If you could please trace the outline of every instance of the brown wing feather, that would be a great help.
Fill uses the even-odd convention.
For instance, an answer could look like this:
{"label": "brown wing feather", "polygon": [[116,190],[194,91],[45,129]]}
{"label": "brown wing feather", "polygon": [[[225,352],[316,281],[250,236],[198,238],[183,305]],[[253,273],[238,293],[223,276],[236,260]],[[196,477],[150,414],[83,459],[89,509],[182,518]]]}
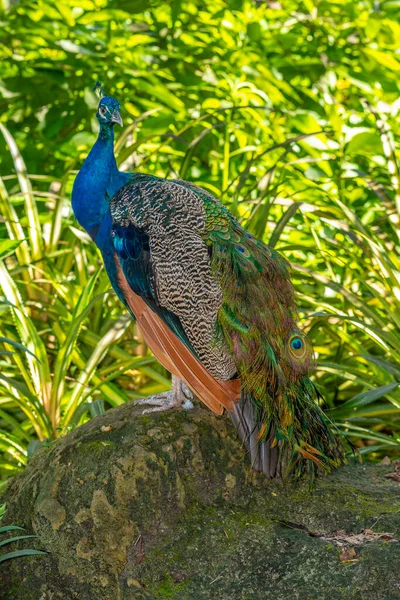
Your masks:
{"label": "brown wing feather", "polygon": [[223,381],[215,379],[193,355],[190,351],[179,339],[146,304],[141,297],[135,294],[130,287],[124,275],[117,256],[115,256],[118,283],[130,308],[135,316],[146,343],[163,366],[168,370],[183,380],[198,398],[216,414],[222,414],[224,408],[232,412],[235,404],[240,395],[240,380]]}

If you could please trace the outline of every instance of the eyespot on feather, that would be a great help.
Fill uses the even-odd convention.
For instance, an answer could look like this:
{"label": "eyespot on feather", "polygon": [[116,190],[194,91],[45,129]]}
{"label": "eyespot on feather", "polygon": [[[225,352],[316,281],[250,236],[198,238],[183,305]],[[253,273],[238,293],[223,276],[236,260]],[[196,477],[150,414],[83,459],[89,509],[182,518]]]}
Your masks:
{"label": "eyespot on feather", "polygon": [[289,340],[289,350],[292,356],[300,360],[304,358],[307,352],[306,344],[302,338],[298,335],[293,335]]}
{"label": "eyespot on feather", "polygon": [[243,247],[245,246],[238,245],[237,244],[236,249],[240,254],[243,257],[247,258],[251,258],[251,255],[247,248]]}

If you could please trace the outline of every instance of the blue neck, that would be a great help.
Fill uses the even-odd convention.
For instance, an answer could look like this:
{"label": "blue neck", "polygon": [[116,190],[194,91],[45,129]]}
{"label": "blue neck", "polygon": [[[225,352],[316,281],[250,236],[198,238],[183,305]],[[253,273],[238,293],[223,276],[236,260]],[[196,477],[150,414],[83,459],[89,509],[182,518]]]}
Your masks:
{"label": "blue neck", "polygon": [[109,202],[115,194],[129,179],[130,175],[119,171],[117,167],[114,152],[114,130],[112,126],[106,125],[101,125],[98,138],[82,167],[75,180],[72,193],[72,206],[76,217],[81,226],[95,239],[96,233],[104,217],[109,210]]}

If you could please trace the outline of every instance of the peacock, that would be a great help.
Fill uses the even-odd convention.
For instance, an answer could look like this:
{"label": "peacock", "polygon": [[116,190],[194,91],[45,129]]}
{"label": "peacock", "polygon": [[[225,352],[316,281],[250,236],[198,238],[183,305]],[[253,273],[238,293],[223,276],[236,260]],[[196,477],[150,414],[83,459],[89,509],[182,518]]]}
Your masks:
{"label": "peacock", "polygon": [[[147,344],[161,364],[175,376],[175,382],[182,380],[203,403],[217,414],[228,411],[250,455],[253,469],[271,478],[291,472],[298,474],[330,470],[344,462],[344,452],[331,424],[319,406],[320,395],[309,376],[313,365],[313,351],[310,343],[297,324],[295,298],[287,261],[277,252],[246,231],[228,209],[205,189],[183,180],[169,180],[139,172],[127,173],[118,170],[114,153],[114,126],[122,123],[119,102],[101,92],[96,116],[100,125],[98,137],[75,180],[72,193],[72,206],[76,218],[100,250],[109,279],[119,299],[136,320]],[[175,385],[172,401],[164,408],[182,403],[179,385]]]}

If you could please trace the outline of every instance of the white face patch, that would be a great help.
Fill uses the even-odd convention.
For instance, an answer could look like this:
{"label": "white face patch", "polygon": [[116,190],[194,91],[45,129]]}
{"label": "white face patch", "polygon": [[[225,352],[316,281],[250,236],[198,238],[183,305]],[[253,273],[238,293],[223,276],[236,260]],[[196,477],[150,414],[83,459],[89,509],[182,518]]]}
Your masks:
{"label": "white face patch", "polygon": [[110,112],[108,108],[104,106],[100,106],[102,107],[99,107],[99,112],[100,116],[104,119],[107,119],[107,111],[108,113]]}

